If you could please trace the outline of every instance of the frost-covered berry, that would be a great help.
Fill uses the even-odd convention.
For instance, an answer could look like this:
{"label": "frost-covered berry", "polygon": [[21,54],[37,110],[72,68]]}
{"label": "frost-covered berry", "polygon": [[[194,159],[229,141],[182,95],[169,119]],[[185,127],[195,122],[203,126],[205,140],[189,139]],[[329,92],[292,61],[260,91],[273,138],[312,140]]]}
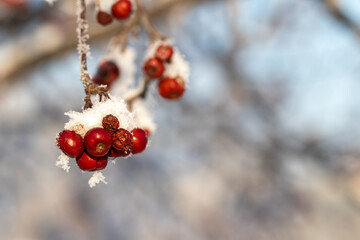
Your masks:
{"label": "frost-covered berry", "polygon": [[120,0],[113,4],[113,5],[111,10],[114,17],[120,20],[122,20],[126,19],[130,16],[132,8],[132,5],[130,1],[128,0]]}
{"label": "frost-covered berry", "polygon": [[76,160],[77,164],[81,170],[88,171],[94,171],[103,169],[106,167],[108,159],[108,156],[96,157],[94,157],[84,152],[82,155],[77,157]]}
{"label": "frost-covered berry", "polygon": [[116,149],[112,147],[110,150],[109,155],[109,157],[124,157],[128,156],[131,152],[131,149],[125,150],[127,151],[120,150],[116,150]]}
{"label": "frost-covered berry", "polygon": [[173,54],[173,48],[169,45],[161,45],[156,49],[155,56],[163,61],[168,62],[170,62],[171,58]]}
{"label": "frost-covered berry", "polygon": [[165,77],[159,82],[158,87],[158,91],[161,96],[166,99],[173,100],[171,99],[176,99],[180,98],[183,94],[185,90],[185,85],[184,81],[181,77],[173,78]]}
{"label": "frost-covered berry", "polygon": [[106,155],[109,151],[112,143],[111,138],[111,133],[108,131],[102,128],[93,128],[86,133],[84,137],[84,143],[86,151],[91,155],[96,157],[100,157]]}
{"label": "frost-covered berry", "polygon": [[121,128],[119,130],[112,134],[112,145],[116,150],[125,151],[126,151],[132,148],[133,144],[133,138],[130,132],[125,129]]}
{"label": "frost-covered berry", "polygon": [[102,123],[103,128],[107,130],[112,133],[119,129],[119,122],[118,118],[114,116],[111,113],[103,118]]}
{"label": "frost-covered berry", "polygon": [[146,61],[144,65],[144,70],[147,75],[151,78],[160,78],[162,75],[165,69],[164,65],[160,58],[154,57],[156,58],[151,58]]}
{"label": "frost-covered berry", "polygon": [[57,146],[67,155],[72,158],[74,158],[82,154],[84,150],[84,146],[82,136],[73,131],[65,130],[61,132],[60,132],[57,139]]}
{"label": "frost-covered berry", "polygon": [[134,154],[141,153],[146,148],[147,142],[148,141],[146,133],[143,129],[139,128],[136,128],[131,131],[131,132],[133,136],[133,144],[132,153]]}
{"label": "frost-covered berry", "polygon": [[100,85],[108,85],[108,86],[118,78],[120,74],[120,71],[118,67],[115,62],[111,61],[103,61],[99,66],[97,71],[93,79],[93,82]]}
{"label": "frost-covered berry", "polygon": [[104,26],[108,25],[113,22],[113,17],[109,14],[105,12],[101,11],[100,10],[97,14],[97,22],[102,25]]}

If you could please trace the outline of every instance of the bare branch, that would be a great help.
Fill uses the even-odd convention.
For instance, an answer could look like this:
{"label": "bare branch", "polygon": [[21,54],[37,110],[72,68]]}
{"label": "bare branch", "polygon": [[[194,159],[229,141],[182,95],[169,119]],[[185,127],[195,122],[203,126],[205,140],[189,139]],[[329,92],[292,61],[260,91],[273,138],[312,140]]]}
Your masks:
{"label": "bare branch", "polygon": [[359,26],[350,18],[342,11],[337,0],[318,0],[321,2],[326,6],[330,14],[340,23],[344,26],[348,28],[352,31],[360,38],[360,26]]}

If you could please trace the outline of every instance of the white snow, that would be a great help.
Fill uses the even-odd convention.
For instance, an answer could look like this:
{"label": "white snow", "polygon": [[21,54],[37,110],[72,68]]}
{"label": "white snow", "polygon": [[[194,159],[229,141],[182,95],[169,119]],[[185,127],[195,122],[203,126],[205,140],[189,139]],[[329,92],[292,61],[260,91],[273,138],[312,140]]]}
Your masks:
{"label": "white snow", "polygon": [[53,3],[57,1],[55,0],[44,0],[47,2],[51,5],[55,4]]}
{"label": "white snow", "polygon": [[133,102],[133,110],[135,114],[135,117],[137,121],[139,126],[144,129],[145,128],[149,129],[150,133],[154,133],[156,129],[156,123],[155,125],[154,119],[152,115],[148,109],[145,102],[141,99],[139,99]]}
{"label": "white snow", "polygon": [[65,170],[67,172],[69,172],[70,168],[69,163],[69,158],[66,154],[65,155],[62,151],[59,157],[58,156],[58,161],[56,161],[56,166],[61,168]]}
{"label": "white snow", "polygon": [[120,72],[120,76],[118,80],[114,82],[111,88],[111,93],[115,94],[119,94],[123,97],[129,89],[130,85],[135,84],[135,73],[137,67],[135,63],[136,57],[136,52],[134,48],[128,47],[122,52],[119,46],[111,51],[105,58],[107,60],[112,60],[116,63],[119,68]]}
{"label": "white snow", "polygon": [[125,102],[122,98],[110,95],[110,99],[99,103],[98,96],[92,97],[93,107],[83,111],[84,112],[76,112],[74,111],[66,112],[65,115],[69,116],[70,120],[66,123],[64,129],[74,131],[84,137],[87,131],[93,128],[98,127],[102,127],[102,120],[106,115],[111,114],[117,117],[120,123],[120,127],[130,131],[138,126],[138,125],[135,119],[134,113],[129,112]]}
{"label": "white snow", "polygon": [[105,182],[105,178],[104,176],[101,172],[97,171],[96,170],[90,179],[89,179],[88,183],[91,188],[95,187],[95,186],[101,182],[104,182],[102,183],[107,184],[106,180]]}
{"label": "white snow", "polygon": [[112,6],[115,2],[115,0],[101,0],[100,3],[100,10],[104,12],[106,12],[110,14],[111,14],[111,8]]}

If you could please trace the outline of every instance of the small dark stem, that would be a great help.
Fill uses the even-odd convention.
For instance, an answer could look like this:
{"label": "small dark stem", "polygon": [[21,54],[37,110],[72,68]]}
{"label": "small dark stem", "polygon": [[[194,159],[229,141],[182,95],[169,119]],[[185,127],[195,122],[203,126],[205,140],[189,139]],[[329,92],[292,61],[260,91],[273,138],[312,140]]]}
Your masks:
{"label": "small dark stem", "polygon": [[130,98],[125,100],[128,106],[129,110],[132,110],[132,106],[134,101],[139,98],[145,99],[147,94],[149,85],[151,81],[151,79],[147,77],[144,77],[142,81],[143,88],[136,94]]}
{"label": "small dark stem", "polygon": [[136,6],[137,6],[140,17],[140,22],[141,20],[142,25],[147,33],[148,33],[151,44],[152,43],[157,40],[165,40],[166,38],[166,37],[156,30],[156,29],[151,22],[149,18],[149,16],[146,10],[142,4],[139,0],[135,0]]}

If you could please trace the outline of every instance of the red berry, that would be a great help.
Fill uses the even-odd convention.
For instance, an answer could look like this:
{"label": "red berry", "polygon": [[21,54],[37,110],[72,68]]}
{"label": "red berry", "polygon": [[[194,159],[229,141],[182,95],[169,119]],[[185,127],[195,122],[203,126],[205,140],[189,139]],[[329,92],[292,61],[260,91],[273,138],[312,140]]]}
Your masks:
{"label": "red berry", "polygon": [[156,58],[151,58],[146,61],[144,65],[144,70],[149,77],[152,78],[157,78],[161,77],[165,69],[164,65],[160,58],[154,57]]}
{"label": "red berry", "polygon": [[108,159],[108,156],[97,157],[93,157],[85,152],[84,153],[76,158],[77,164],[81,170],[88,171],[92,171],[104,169],[106,167]]}
{"label": "red berry", "polygon": [[155,56],[163,61],[170,62],[171,58],[173,54],[173,48],[171,46],[167,45],[161,45],[156,49]]}
{"label": "red berry", "polygon": [[1,0],[0,2],[6,6],[15,10],[19,10],[17,11],[23,10],[27,8],[29,4],[27,1],[28,0]]}
{"label": "red berry", "polygon": [[142,152],[146,147],[148,139],[147,138],[146,133],[143,129],[137,128],[135,130],[134,128],[131,132],[133,136],[133,144],[132,153],[135,154]]}
{"label": "red berry", "polygon": [[86,149],[89,154],[96,157],[100,157],[106,155],[109,151],[112,143],[111,140],[111,133],[108,131],[102,128],[93,128],[86,133],[84,139],[84,144]]}
{"label": "red berry", "polygon": [[117,150],[122,151],[126,151],[132,148],[133,144],[133,139],[131,133],[125,129],[121,128],[119,130],[112,134],[112,146]]}
{"label": "red berry", "polygon": [[116,64],[112,61],[103,61],[99,66],[97,71],[93,79],[93,82],[97,84],[108,85],[108,86],[118,78],[120,74],[120,71]]}
{"label": "red berry", "polygon": [[113,17],[109,14],[105,12],[101,11],[100,10],[97,14],[97,20],[99,24],[104,25],[104,26],[109,24],[113,21]]}
{"label": "red berry", "polygon": [[98,158],[96,164],[96,170],[101,170],[105,169],[106,165],[107,166],[108,161],[108,157],[106,154],[106,156]]}
{"label": "red berry", "polygon": [[59,135],[57,139],[57,146],[67,155],[72,158],[74,158],[82,154],[84,150],[84,146],[82,137],[74,131],[65,130],[58,134]]}
{"label": "red berry", "polygon": [[103,118],[102,123],[103,128],[107,130],[112,133],[113,132],[115,132],[119,127],[119,120],[114,116],[110,114]]}
{"label": "red berry", "polygon": [[163,98],[168,99],[176,99],[180,98],[183,94],[185,90],[185,84],[183,79],[179,77],[175,78],[164,77],[160,82],[159,81],[158,88],[159,93]]}
{"label": "red berry", "polygon": [[123,20],[128,18],[130,14],[132,9],[132,5],[130,1],[128,0],[118,0],[112,7],[112,13],[116,19]]}
{"label": "red berry", "polygon": [[127,156],[131,153],[131,149],[125,150],[127,151],[120,150],[116,150],[116,149],[112,147],[110,150],[109,155],[109,157],[125,157]]}

